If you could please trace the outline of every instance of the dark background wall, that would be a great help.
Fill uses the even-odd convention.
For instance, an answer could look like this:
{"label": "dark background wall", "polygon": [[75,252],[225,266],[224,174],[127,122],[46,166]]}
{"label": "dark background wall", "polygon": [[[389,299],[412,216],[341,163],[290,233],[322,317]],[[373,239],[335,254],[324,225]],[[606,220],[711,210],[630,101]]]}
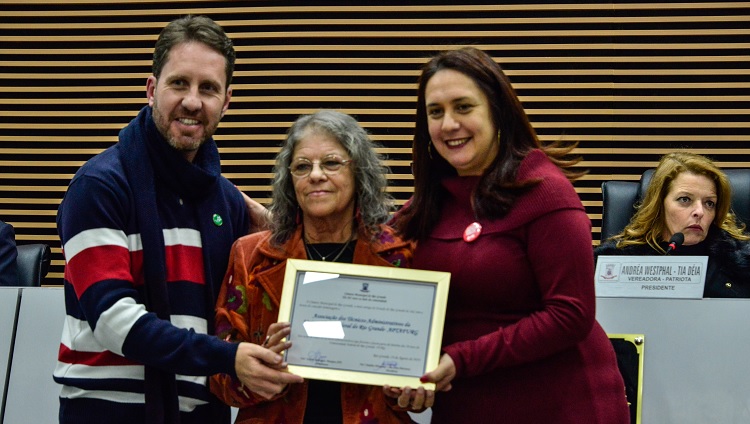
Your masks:
{"label": "dark background wall", "polygon": [[507,71],[543,141],[564,138],[580,141],[581,166],[590,173],[575,185],[592,221],[594,244],[598,243],[601,214],[601,182],[608,180],[635,180],[663,154],[681,147],[713,157],[722,167],[750,167],[750,2],[633,2],[517,1],[453,5],[445,2],[365,2],[177,1],[66,1],[3,0],[0,6],[0,218],[15,226],[19,244],[42,241],[53,246],[53,264],[47,283],[60,285],[64,263],[55,227],[55,211],[73,174],[87,159],[116,142],[118,132],[146,102],[144,85],[150,73],[152,47],[161,28],[170,20],[186,14],[207,14],[222,25],[233,39],[238,53],[232,104],[217,133],[225,175],[252,196],[267,204],[270,196],[269,181],[274,154],[288,126],[298,115],[322,108],[336,108],[355,115],[384,147],[392,170],[390,189],[402,204],[411,194],[410,147],[414,118],[416,82],[419,67],[436,51],[472,44],[489,52]]}

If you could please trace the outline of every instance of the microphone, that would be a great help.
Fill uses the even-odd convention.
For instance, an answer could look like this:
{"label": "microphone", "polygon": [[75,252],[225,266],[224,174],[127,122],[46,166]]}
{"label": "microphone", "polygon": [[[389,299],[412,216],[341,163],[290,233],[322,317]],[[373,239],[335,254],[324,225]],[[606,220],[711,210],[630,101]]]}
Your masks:
{"label": "microphone", "polygon": [[668,248],[665,253],[667,256],[670,252],[675,250],[682,245],[684,241],[684,237],[683,233],[679,232],[673,234],[668,243]]}

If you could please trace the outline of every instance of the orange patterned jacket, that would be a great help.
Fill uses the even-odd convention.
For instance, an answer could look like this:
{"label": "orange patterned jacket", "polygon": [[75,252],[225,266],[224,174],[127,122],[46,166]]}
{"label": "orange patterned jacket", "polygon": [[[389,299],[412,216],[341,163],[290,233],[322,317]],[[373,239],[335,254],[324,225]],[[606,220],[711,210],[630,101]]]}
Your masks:
{"label": "orange patterned jacket", "polygon": [[[216,316],[216,333],[219,337],[238,342],[242,341],[260,344],[264,341],[268,327],[277,321],[278,312],[287,258],[307,259],[300,227],[285,245],[278,248],[271,245],[269,231],[251,234],[238,239],[233,245],[226,274],[218,297]],[[307,398],[307,382],[288,386],[281,394],[269,401],[242,387],[238,380],[226,374],[212,376],[210,383],[211,391],[226,403],[240,409],[236,424],[294,424],[303,422]],[[345,424],[361,423],[384,424],[412,422],[406,412],[395,404],[395,400],[385,397],[381,387],[341,383],[343,420]],[[398,238],[390,227],[383,226],[381,233],[374,238],[360,230],[355,248],[353,263],[371,265],[408,267],[411,263],[413,245]]]}

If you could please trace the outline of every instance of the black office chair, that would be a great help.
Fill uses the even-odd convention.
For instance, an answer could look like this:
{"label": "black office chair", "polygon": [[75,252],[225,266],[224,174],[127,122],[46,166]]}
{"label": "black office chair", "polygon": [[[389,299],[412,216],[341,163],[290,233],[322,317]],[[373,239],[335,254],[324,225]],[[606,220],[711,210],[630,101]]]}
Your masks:
{"label": "black office chair", "polygon": [[[621,181],[606,181],[602,184],[603,206],[602,212],[601,241],[620,233],[629,222],[635,212],[635,207],[641,200],[647,189],[654,171],[652,168],[644,172],[639,182]],[[731,208],[738,220],[750,227],[750,169],[729,169],[723,170],[729,179],[732,190]]]}
{"label": "black office chair", "polygon": [[51,250],[49,245],[40,243],[17,245],[17,259],[18,285],[24,287],[40,287],[49,270]]}

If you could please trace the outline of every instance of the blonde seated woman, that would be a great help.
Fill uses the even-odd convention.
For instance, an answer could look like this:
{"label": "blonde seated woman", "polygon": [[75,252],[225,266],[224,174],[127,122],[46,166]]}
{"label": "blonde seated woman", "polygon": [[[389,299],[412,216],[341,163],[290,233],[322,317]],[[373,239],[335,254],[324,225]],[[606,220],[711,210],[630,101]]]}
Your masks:
{"label": "blonde seated woman", "polygon": [[612,237],[595,249],[595,256],[604,255],[661,255],[667,252],[669,241],[675,233],[682,233],[684,237],[683,245],[669,253],[672,255],[709,256],[704,296],[716,298],[750,298],[750,236],[745,231],[745,225],[736,221],[734,214],[730,211],[731,187],[727,176],[709,159],[703,156],[686,152],[673,152],[662,157],[654,173],[644,198],[630,222],[621,233]]}

